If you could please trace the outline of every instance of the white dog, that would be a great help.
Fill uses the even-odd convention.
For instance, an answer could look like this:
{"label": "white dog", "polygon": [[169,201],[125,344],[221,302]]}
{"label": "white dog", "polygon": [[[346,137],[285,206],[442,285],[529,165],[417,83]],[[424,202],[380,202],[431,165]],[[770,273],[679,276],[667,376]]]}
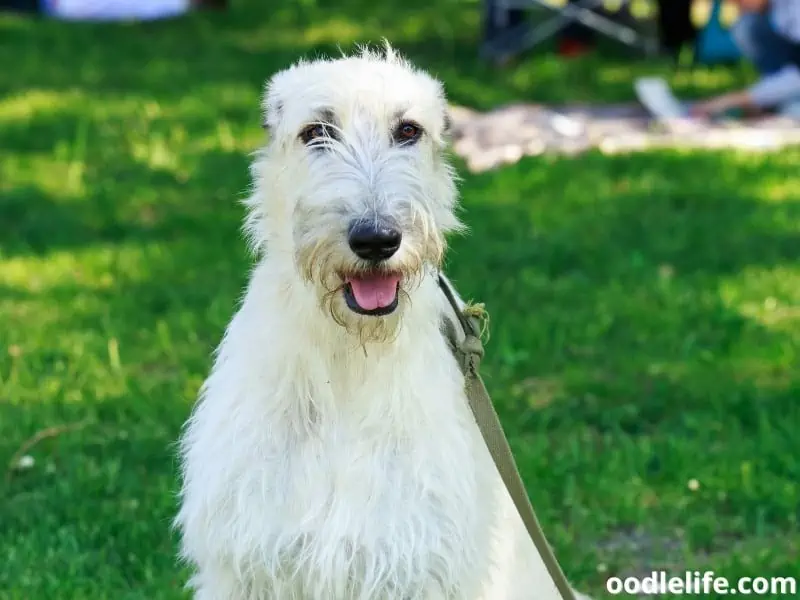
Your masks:
{"label": "white dog", "polygon": [[557,596],[488,454],[465,399],[463,377],[440,328],[448,307],[436,279],[448,233],[458,228],[454,174],[445,157],[447,106],[440,83],[408,65],[388,48],[383,55],[366,52],[354,57],[301,63],[272,77],[264,101],[270,142],[256,157],[246,230],[259,257],[239,311],[230,323],[182,439],[183,489],[179,516],[183,554],[196,570],[191,584],[197,600],[550,600]]}

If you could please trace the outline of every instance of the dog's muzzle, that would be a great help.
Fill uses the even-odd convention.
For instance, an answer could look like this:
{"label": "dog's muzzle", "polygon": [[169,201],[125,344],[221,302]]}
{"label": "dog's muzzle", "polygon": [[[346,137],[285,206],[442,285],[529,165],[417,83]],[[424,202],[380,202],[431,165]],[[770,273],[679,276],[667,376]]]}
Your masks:
{"label": "dog's muzzle", "polygon": [[374,220],[358,220],[351,224],[348,234],[348,244],[355,255],[374,266],[361,272],[349,274],[345,277],[344,297],[348,308],[359,314],[373,316],[388,315],[396,310],[399,300],[400,275],[381,268],[381,264],[393,256],[399,250],[402,240],[402,234],[392,222],[376,219]]}

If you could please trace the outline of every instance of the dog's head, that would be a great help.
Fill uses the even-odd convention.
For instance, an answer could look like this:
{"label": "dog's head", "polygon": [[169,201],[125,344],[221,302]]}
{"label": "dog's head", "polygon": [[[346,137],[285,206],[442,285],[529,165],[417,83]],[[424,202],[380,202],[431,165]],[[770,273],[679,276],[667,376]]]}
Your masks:
{"label": "dog's head", "polygon": [[252,202],[249,226],[255,243],[290,260],[302,279],[316,291],[323,307],[339,324],[368,338],[390,337],[423,276],[439,266],[444,252],[446,233],[460,226],[454,213],[456,197],[454,172],[444,156],[448,129],[447,105],[440,83],[409,65],[388,47],[380,54],[365,51],[354,57],[300,63],[277,74],[268,82],[264,105],[269,142],[256,163],[255,175],[260,194]]}

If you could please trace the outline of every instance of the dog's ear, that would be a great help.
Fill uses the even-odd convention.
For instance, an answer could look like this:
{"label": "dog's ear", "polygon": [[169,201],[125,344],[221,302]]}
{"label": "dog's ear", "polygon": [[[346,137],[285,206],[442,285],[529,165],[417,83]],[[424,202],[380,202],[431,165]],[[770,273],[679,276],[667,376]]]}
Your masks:
{"label": "dog's ear", "polygon": [[262,127],[269,132],[274,132],[282,116],[283,106],[283,102],[277,95],[272,78],[266,82],[263,103],[263,112]]}
{"label": "dog's ear", "polygon": [[262,128],[268,132],[272,132],[275,130],[280,119],[283,108],[283,103],[277,100],[274,104],[268,103],[266,104],[262,121]]}

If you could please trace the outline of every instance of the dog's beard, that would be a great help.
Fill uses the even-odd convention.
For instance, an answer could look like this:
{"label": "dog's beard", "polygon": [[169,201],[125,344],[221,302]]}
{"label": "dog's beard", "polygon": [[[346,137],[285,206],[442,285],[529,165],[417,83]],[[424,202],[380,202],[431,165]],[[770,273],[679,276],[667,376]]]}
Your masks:
{"label": "dog's beard", "polygon": [[[316,290],[321,309],[338,325],[357,338],[362,347],[367,342],[392,342],[400,331],[405,311],[412,302],[413,293],[420,286],[425,275],[438,267],[441,262],[444,250],[444,240],[429,230],[420,243],[413,233],[408,233],[399,256],[378,264],[373,264],[357,259],[347,246],[346,241],[341,235],[318,239],[313,243],[299,247],[296,253],[296,261],[302,278]],[[387,294],[386,287],[391,284],[395,285],[394,295],[384,295],[380,301],[364,302],[366,283],[374,280],[382,280],[383,292]]]}
{"label": "dog's beard", "polygon": [[343,283],[333,289],[324,293],[321,298],[322,309],[329,314],[335,323],[342,327],[349,333],[357,337],[361,346],[368,342],[379,343],[388,343],[394,340],[399,333],[406,304],[411,301],[408,291],[400,284],[397,289],[397,307],[388,314],[376,315],[359,314],[353,310],[346,298],[347,284]]}

